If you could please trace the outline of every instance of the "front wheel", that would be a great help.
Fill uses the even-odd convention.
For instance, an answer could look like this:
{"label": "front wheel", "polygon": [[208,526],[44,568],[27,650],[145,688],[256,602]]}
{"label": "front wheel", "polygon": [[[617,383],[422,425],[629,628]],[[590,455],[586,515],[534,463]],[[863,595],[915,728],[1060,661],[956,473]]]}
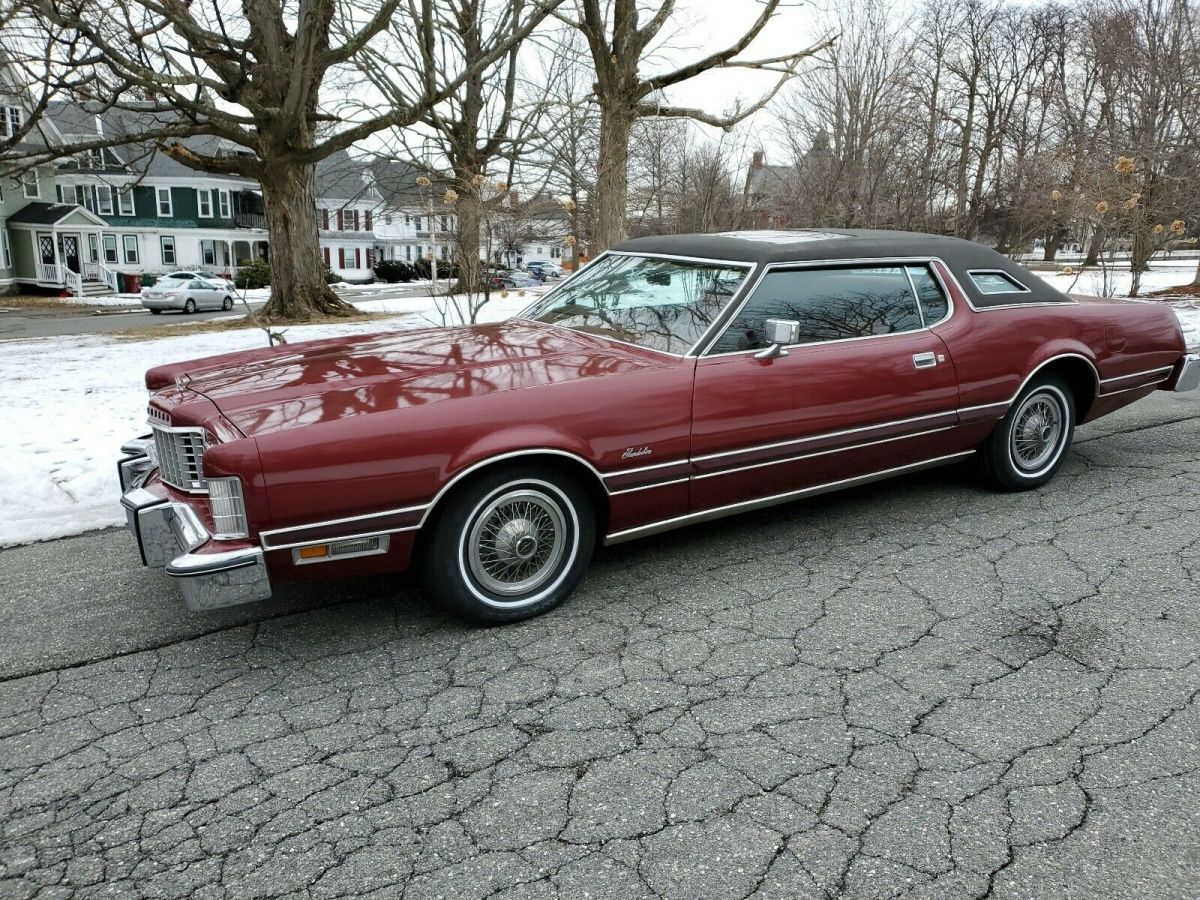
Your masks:
{"label": "front wheel", "polygon": [[526,465],[488,472],[453,493],[439,512],[428,537],[423,571],[426,587],[451,614],[477,624],[502,624],[538,615],[558,605],[575,589],[589,563],[595,539],[595,515],[589,495],[575,481],[552,469]]}
{"label": "front wheel", "polygon": [[1025,389],[980,449],[984,473],[994,486],[1007,491],[1021,491],[1039,487],[1049,482],[1060,466],[1072,439],[1075,425],[1075,405],[1070,387],[1060,378],[1048,375],[1037,379]]}
{"label": "front wheel", "polygon": [[222,306],[222,310],[227,311],[232,310],[233,306],[233,300],[230,296],[226,296],[223,300]]}
{"label": "front wheel", "polygon": [[197,306],[194,300],[189,297],[185,302],[183,309],[184,314],[194,314],[197,310]]}

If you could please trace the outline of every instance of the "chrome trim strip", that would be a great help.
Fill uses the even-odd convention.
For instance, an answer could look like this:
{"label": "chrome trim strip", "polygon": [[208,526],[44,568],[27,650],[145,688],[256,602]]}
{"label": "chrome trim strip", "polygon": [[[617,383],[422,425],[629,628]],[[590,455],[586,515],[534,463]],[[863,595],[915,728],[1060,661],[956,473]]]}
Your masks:
{"label": "chrome trim strip", "polygon": [[1169,376],[1153,381],[1147,382],[1127,388],[1120,389],[1099,394],[1098,398],[1106,398],[1133,391],[1150,387],[1154,387],[1168,380]]}
{"label": "chrome trim strip", "polygon": [[[320,538],[268,546],[264,544],[263,549],[267,552],[271,552],[283,550],[291,550],[301,547],[337,543],[344,541],[384,536],[419,530],[420,524],[416,525],[344,535],[339,535],[327,538]],[[348,555],[340,558],[350,558]]]}
{"label": "chrome trim strip", "polygon": [[1082,354],[1075,352],[1065,352],[1053,356],[1039,364],[1021,383],[1017,390],[1008,401],[1010,405],[1020,396],[1032,378],[1048,365],[1060,359],[1069,358],[1077,358],[1087,362],[1092,371],[1095,388],[1095,396],[1099,396],[1100,384],[1099,373],[1096,364],[1090,359]]}
{"label": "chrome trim strip", "polygon": [[835,490],[839,488],[883,479],[900,473],[935,467],[974,454],[976,450],[969,450],[906,465],[765,497],[749,500],[675,517],[609,534],[604,541],[606,545],[613,544],[686,525],[710,520],[745,511],[756,509]]}
{"label": "chrome trim strip", "polygon": [[1141,376],[1155,375],[1161,373],[1167,373],[1167,377],[1174,369],[1173,365],[1142,371],[1120,376],[1115,376],[1100,380],[1101,385],[1124,380]]}
{"label": "chrome trim strip", "polygon": [[691,481],[695,476],[690,475],[682,477],[635,487],[618,489],[609,491],[609,496],[617,496],[684,483]]}
{"label": "chrome trim strip", "polygon": [[[788,347],[824,346],[841,343],[899,336],[908,336],[927,331],[951,318],[955,309],[954,295],[949,291],[933,263],[937,262],[950,269],[940,258],[929,256],[908,257],[851,258],[788,261],[770,263],[766,265],[745,297],[734,299],[737,305],[722,324],[720,332],[704,343],[704,349],[695,355],[707,357],[713,343],[720,337],[746,305],[753,291],[768,273],[775,269],[824,268],[839,268],[858,265],[897,266],[903,268],[923,324],[924,314],[911,277],[904,267],[910,265],[926,265],[942,289],[947,301],[947,313],[935,322],[911,330],[822,341],[815,341],[786,345]],[[758,349],[741,351],[728,351],[712,354],[711,358],[758,353]]]}
{"label": "chrome trim strip", "polygon": [[540,455],[551,455],[560,456],[582,464],[595,476],[606,493],[610,493],[604,482],[604,476],[589,461],[574,453],[552,448],[528,448],[520,450],[507,452],[480,460],[458,472],[441,487],[427,504],[421,519],[414,528],[419,528],[424,525],[439,500],[459,482],[473,472],[488,465],[505,460],[521,456]]}
{"label": "chrome trim strip", "polygon": [[999,407],[1010,407],[1015,397],[1008,400],[966,407],[961,407],[956,411],[961,415],[962,413]]}
{"label": "chrome trim strip", "polygon": [[831,438],[926,420],[939,417],[957,414],[957,410],[952,409],[919,416],[837,431],[821,433],[805,437],[696,456],[690,458],[693,463],[746,453],[772,449]]}
{"label": "chrome trim strip", "polygon": [[757,462],[692,476],[691,480],[703,480],[749,470],[778,465],[823,456],[835,454],[938,433],[953,429],[956,425],[947,426],[855,444],[764,461]]}
{"label": "chrome trim strip", "polygon": [[605,479],[648,471],[689,463],[693,460],[689,456],[688,458],[678,459],[673,461],[619,470],[603,474]]}
{"label": "chrome trim strip", "polygon": [[[283,549],[282,545],[273,545],[267,548],[267,540],[278,535],[285,535],[292,532],[305,531],[310,529],[364,521],[391,515],[399,515],[426,510],[429,504],[417,505],[372,513],[316,522],[282,528],[260,531],[259,536],[260,540],[267,549]],[[306,543],[319,543],[319,541],[307,541]]]}

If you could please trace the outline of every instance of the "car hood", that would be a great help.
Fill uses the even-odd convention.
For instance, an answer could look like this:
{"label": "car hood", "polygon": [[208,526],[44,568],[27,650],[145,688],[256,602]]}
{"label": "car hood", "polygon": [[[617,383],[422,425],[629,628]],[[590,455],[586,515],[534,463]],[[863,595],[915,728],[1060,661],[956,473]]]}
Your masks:
{"label": "car hood", "polygon": [[670,356],[582,333],[521,319],[498,324],[428,329],[319,340],[192,361],[147,372],[147,384],[152,388],[172,381],[210,399],[230,422],[248,437],[356,415],[604,376],[671,364]]}

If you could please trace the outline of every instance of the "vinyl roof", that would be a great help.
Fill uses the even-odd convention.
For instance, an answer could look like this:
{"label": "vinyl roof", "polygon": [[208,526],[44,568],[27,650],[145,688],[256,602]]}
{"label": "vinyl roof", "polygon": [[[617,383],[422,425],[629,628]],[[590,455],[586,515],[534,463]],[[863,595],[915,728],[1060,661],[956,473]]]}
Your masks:
{"label": "vinyl roof", "polygon": [[[1001,305],[1011,302],[1063,302],[1069,298],[1008,258],[985,246],[959,238],[913,232],[858,229],[799,229],[787,231],[737,231],[709,234],[682,234],[645,237],[626,241],[610,249],[620,252],[670,255],[722,261],[760,264],[914,257],[937,257],[949,265],[973,303],[978,307]],[[981,293],[966,274],[969,270],[998,270],[1008,273],[1029,289],[1029,293],[985,295]]]}

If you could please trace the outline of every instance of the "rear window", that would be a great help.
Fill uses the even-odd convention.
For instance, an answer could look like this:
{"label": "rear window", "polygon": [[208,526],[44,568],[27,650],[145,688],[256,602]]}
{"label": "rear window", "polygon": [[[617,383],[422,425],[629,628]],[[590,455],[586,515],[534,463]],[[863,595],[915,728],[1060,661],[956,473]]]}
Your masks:
{"label": "rear window", "polygon": [[1029,289],[1022,285],[1006,273],[999,271],[969,271],[969,276],[980,294],[991,295],[1013,293],[1028,293]]}

